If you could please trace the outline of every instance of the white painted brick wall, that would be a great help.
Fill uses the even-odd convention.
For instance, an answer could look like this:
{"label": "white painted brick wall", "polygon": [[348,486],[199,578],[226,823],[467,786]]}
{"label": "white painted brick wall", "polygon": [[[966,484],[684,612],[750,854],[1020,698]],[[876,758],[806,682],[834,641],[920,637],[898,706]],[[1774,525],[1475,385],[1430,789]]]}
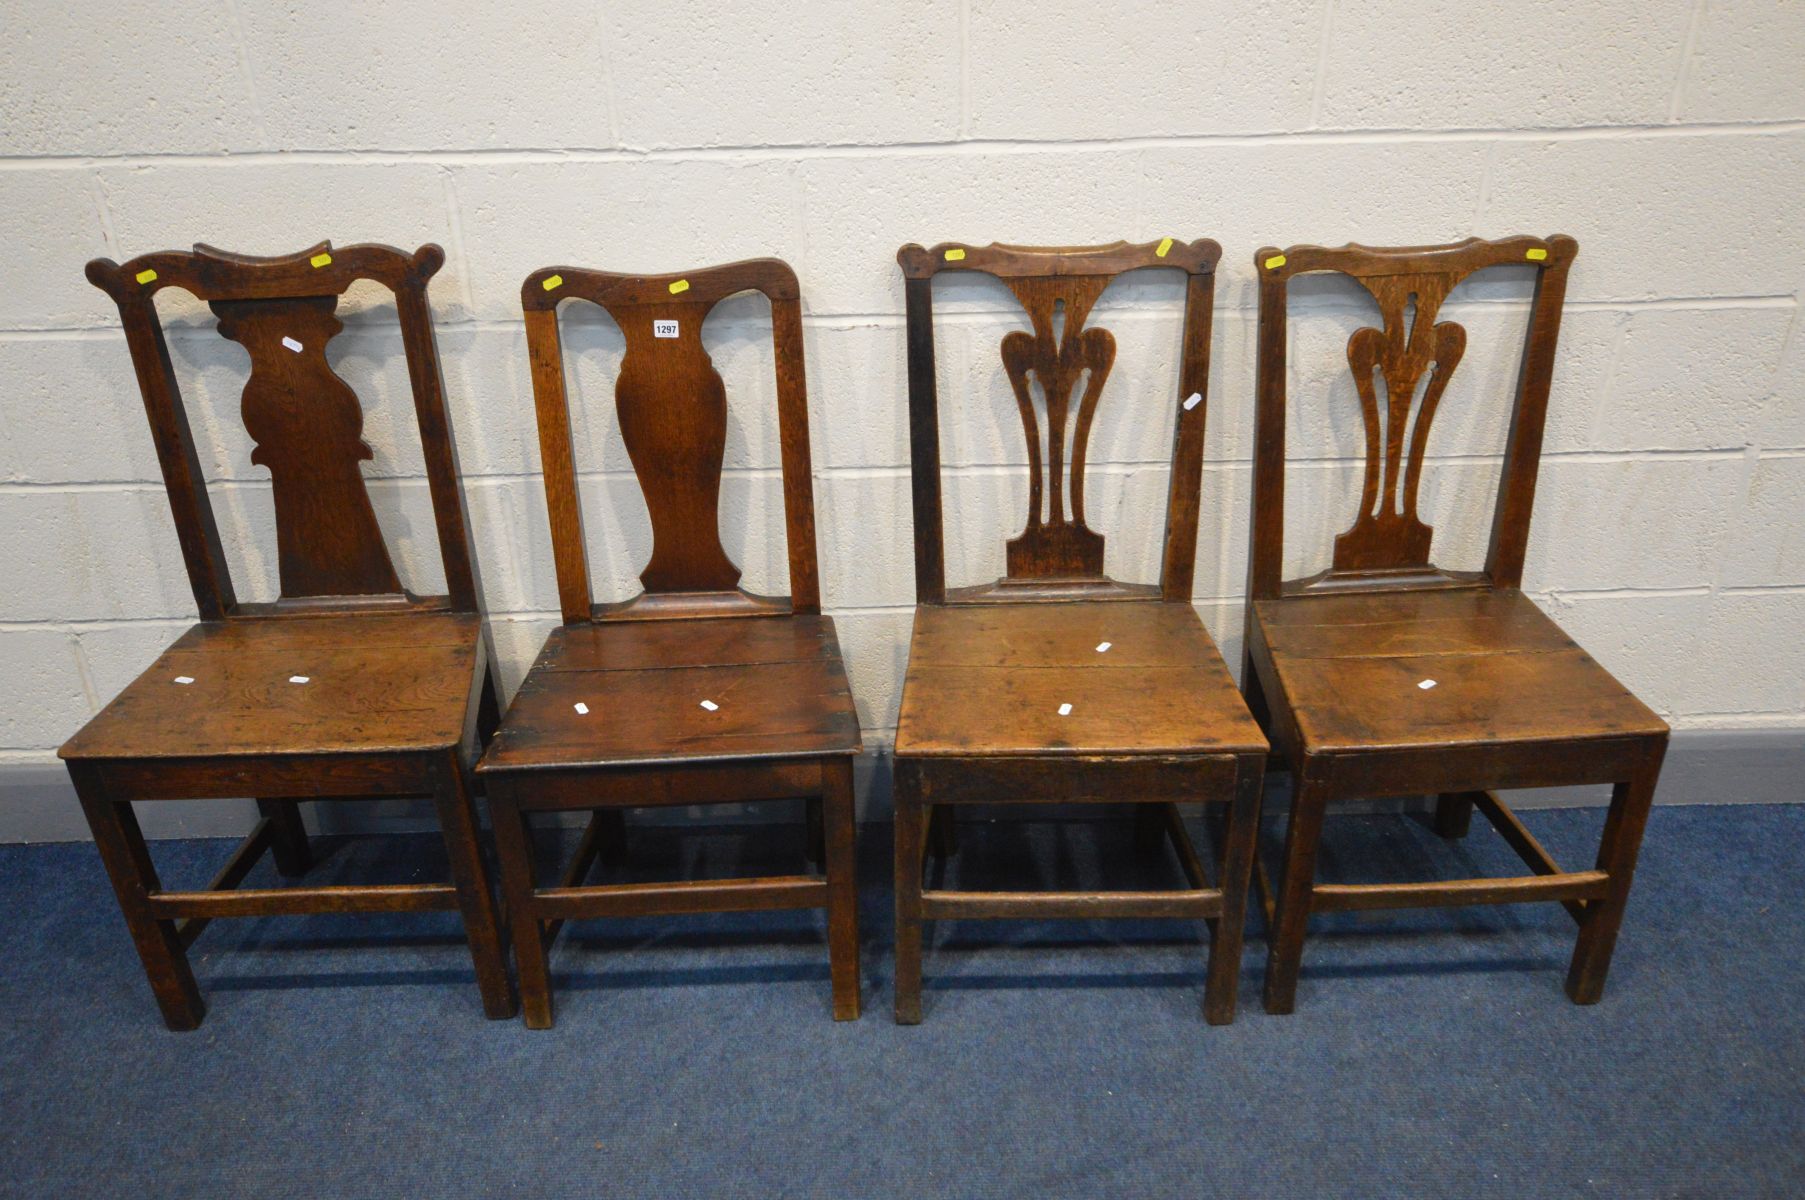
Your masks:
{"label": "white painted brick wall", "polygon": [[[1238,660],[1251,446],[1254,250],[1264,243],[1409,242],[1563,231],[1579,237],[1527,583],[1594,652],[1680,727],[1805,727],[1805,357],[1798,302],[1805,279],[1805,9],[1790,0],[1475,4],[992,2],[751,5],[398,2],[369,6],[194,0],[76,6],[0,3],[0,530],[0,658],[12,698],[0,715],[0,761],[35,765],[177,634],[193,611],[116,317],[81,265],[201,241],[253,253],[289,252],[320,238],[447,246],[432,296],[495,642],[510,692],[555,621],[556,599],[517,293],[525,273],[552,262],[657,272],[771,253],[792,261],[803,283],[823,588],[843,639],[869,740],[886,742],[895,719],[913,596],[899,244],[947,239],[1047,243],[1211,236],[1223,242],[1196,604],[1232,662]],[[996,573],[1025,508],[1024,450],[994,342],[1021,322],[1000,285],[955,277],[939,284],[950,571],[962,583]],[[1115,572],[1147,580],[1156,573],[1178,348],[1177,285],[1155,278],[1113,288],[1095,318],[1116,332],[1121,352],[1092,436],[1090,508]],[[1465,285],[1446,310],[1472,337],[1434,431],[1422,503],[1449,566],[1479,565],[1527,300],[1521,272]],[[1290,572],[1315,570],[1351,514],[1360,429],[1341,346],[1370,311],[1346,284],[1308,280],[1295,289]],[[270,493],[237,417],[243,352],[215,337],[205,308],[170,292],[171,340],[243,595],[268,598],[276,587]],[[752,587],[781,587],[783,552],[766,303],[753,296],[724,304],[705,333],[732,396],[723,533]],[[365,398],[375,504],[411,586],[441,584],[394,315],[377,289],[357,289],[332,358]],[[611,414],[619,330],[580,308],[566,322],[576,429],[598,596],[631,594],[650,529]]]}

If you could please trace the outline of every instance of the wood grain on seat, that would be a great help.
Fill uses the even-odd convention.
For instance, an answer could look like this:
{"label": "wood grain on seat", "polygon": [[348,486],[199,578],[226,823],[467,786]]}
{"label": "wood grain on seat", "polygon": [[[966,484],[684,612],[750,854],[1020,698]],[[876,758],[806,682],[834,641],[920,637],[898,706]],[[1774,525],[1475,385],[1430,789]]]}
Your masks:
{"label": "wood grain on seat", "polygon": [[59,751],[64,759],[154,758],[454,749],[461,743],[481,642],[480,619],[472,613],[442,612],[407,615],[336,615],[252,618],[196,624]]}
{"label": "wood grain on seat", "polygon": [[917,608],[897,734],[899,755],[1147,754],[1265,752],[1265,741],[1194,609],[1184,604],[1099,601]]}
{"label": "wood grain on seat", "polygon": [[562,627],[554,631],[515,699],[484,761],[484,771],[526,767],[562,768],[859,753],[861,746],[859,724],[831,620],[816,613],[782,619],[738,618],[668,622],[637,621]]}
{"label": "wood grain on seat", "polygon": [[1254,604],[1254,618],[1307,753],[1664,734],[1667,726],[1522,594],[1513,590],[1424,590],[1262,601]]}

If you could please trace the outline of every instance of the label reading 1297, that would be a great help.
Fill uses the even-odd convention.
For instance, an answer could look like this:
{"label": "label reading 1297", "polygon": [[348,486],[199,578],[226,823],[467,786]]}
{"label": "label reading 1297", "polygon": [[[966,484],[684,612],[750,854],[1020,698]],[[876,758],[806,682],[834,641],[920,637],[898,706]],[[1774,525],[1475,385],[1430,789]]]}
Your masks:
{"label": "label reading 1297", "polygon": [[656,320],[652,323],[655,338],[677,338],[679,334],[679,322],[675,320]]}

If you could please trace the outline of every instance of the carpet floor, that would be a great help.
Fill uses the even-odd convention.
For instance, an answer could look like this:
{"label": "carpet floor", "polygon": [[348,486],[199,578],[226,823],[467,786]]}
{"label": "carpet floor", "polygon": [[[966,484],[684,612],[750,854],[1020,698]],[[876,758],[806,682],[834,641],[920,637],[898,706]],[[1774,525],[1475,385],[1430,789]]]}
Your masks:
{"label": "carpet floor", "polygon": [[[191,951],[209,1015],[196,1033],[164,1030],[91,845],[0,846],[0,1193],[9,1196],[256,1197],[715,1196],[1736,1197],[1805,1195],[1805,806],[1657,808],[1604,1002],[1580,1009],[1560,991],[1574,927],[1558,905],[1331,915],[1314,920],[1295,1016],[1263,1014],[1264,920],[1251,916],[1237,1023],[1209,1028],[1200,1016],[1205,934],[1198,922],[957,922],[934,931],[922,1026],[892,1024],[887,825],[862,830],[865,1017],[832,1022],[822,921],[808,912],[573,923],[555,949],[556,1029],[484,1020],[457,923],[446,915],[217,921]],[[1178,885],[1175,861],[1135,856],[1126,822],[969,821],[950,877],[975,886]],[[1520,873],[1521,867],[1481,819],[1465,842],[1444,843],[1416,816],[1333,817],[1321,875],[1346,880]],[[634,826],[626,871],[635,878],[793,870],[802,855],[797,828]],[[312,880],[442,878],[432,837],[326,841]],[[1590,861],[1602,810],[1527,812],[1525,822],[1566,863]],[[166,886],[201,886],[229,844],[190,840],[153,846]]]}

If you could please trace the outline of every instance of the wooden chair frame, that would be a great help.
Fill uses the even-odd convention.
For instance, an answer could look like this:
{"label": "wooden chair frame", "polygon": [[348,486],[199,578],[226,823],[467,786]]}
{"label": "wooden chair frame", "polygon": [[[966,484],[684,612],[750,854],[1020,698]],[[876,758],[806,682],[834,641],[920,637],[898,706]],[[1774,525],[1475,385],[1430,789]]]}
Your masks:
{"label": "wooden chair frame", "polygon": [[[1169,237],[1155,243],[1058,248],[944,243],[927,249],[911,243],[897,254],[905,279],[913,507],[918,614],[930,608],[1036,602],[1055,604],[1106,600],[1190,608],[1198,528],[1215,268],[1221,247],[1211,239],[1179,244]],[[1149,917],[1204,919],[1212,936],[1204,1010],[1209,1023],[1229,1023],[1234,1015],[1246,897],[1256,837],[1266,746],[1248,722],[1253,744],[1226,753],[965,755],[915,754],[899,742],[895,759],[896,1021],[913,1025],[921,1020],[923,922],[941,919]],[[932,284],[937,274],[971,270],[997,277],[1016,294],[1036,332],[1008,334],[1001,349],[1023,419],[1030,461],[1030,509],[1026,529],[1008,544],[1008,575],[994,583],[956,589],[946,587]],[[1177,268],[1186,274],[1181,366],[1161,575],[1157,585],[1119,583],[1102,573],[1103,539],[1084,525],[1083,476],[1091,420],[1114,356],[1114,339],[1105,329],[1083,327],[1093,304],[1115,277],[1145,268]],[[956,849],[955,805],[1049,801],[1090,803],[1137,802],[1137,841],[1147,849],[1169,836],[1189,886],[1175,891],[985,892],[923,887],[924,857],[931,847],[942,858]],[[1185,831],[1177,803],[1224,802],[1229,810],[1214,867],[1215,880]],[[1026,377],[1038,374],[1052,430],[1065,429],[1082,368],[1090,373],[1077,405],[1068,483],[1061,436],[1047,438],[1047,483],[1043,490],[1039,426]]]}
{"label": "wooden chair frame", "polygon": [[[465,746],[489,736],[500,711],[487,643],[481,629],[476,576],[426,289],[445,258],[431,243],[412,253],[369,243],[336,249],[324,242],[296,254],[266,259],[230,254],[206,247],[144,255],[121,265],[102,258],[88,263],[86,276],[118,305],[150,424],[203,631],[245,627],[246,619],[371,614],[469,614],[476,650],[461,743],[427,752],[310,753],[303,751],[181,757],[93,757],[78,736],[61,750],[167,1025],[179,1031],[198,1027],[205,1009],[185,952],[213,917],[339,912],[460,911],[464,921],[485,1010],[494,1019],[516,1011],[496,907],[480,850]],[[283,598],[263,605],[237,601],[156,305],[156,293],[175,286],[214,306],[224,335],[252,345],[253,369],[244,407],[263,421],[293,420],[293,427],[266,427],[253,461],[269,464],[276,481]],[[340,326],[331,314],[338,298],[359,279],[378,282],[395,295],[449,595],[421,597],[401,592],[375,524],[356,459],[367,456],[356,397],[324,364],[324,343]],[[267,850],[284,876],[302,875],[312,859],[297,800],[432,797],[450,858],[451,883],[241,889],[238,885]],[[262,818],[205,890],[163,890],[132,808],[133,801],[243,797],[257,795]],[[262,403],[252,392],[282,369],[311,373],[302,382],[326,398],[307,412]],[[343,456],[329,465],[344,472],[326,481],[293,454],[302,433],[329,432]],[[309,329],[319,338],[304,362],[297,342],[293,369],[262,359],[264,338],[291,326]]]}
{"label": "wooden chair frame", "polygon": [[[667,275],[627,275],[562,266],[537,270],[523,283],[522,294],[564,630],[726,618],[810,618],[832,643],[832,623],[820,611],[799,287],[793,270],[779,259],[761,259]],[[501,879],[513,931],[526,1024],[546,1029],[553,1025],[548,953],[566,918],[810,908],[827,911],[834,1019],[856,1019],[860,1010],[853,765],[861,746],[847,696],[848,735],[834,752],[782,756],[668,757],[626,762],[572,760],[513,767],[493,754],[478,766],[494,810]],[[726,408],[723,388],[701,343],[700,328],[717,302],[750,289],[770,300],[787,539],[789,596],[757,596],[738,588],[739,571],[721,551],[717,515]],[[557,307],[567,299],[585,300],[609,312],[628,338],[616,394],[623,432],[652,518],[654,547],[639,596],[618,604],[594,603],[580,513]],[[622,808],[736,803],[804,798],[811,860],[824,863],[825,874],[636,884],[584,884],[596,857],[620,843]],[[575,854],[554,885],[535,880],[529,812],[592,809],[592,817]],[[671,322],[684,333],[656,334],[653,323]]]}
{"label": "wooden chair frame", "polygon": [[[1401,595],[1474,589],[1513,598],[1520,590],[1567,275],[1578,248],[1573,238],[1559,235],[1400,248],[1298,246],[1261,249],[1254,258],[1260,285],[1255,471],[1243,687],[1291,774],[1293,795],[1277,899],[1261,863],[1257,875],[1272,932],[1263,1002],[1270,1013],[1293,1011],[1308,916],[1322,911],[1546,901],[1562,902],[1580,930],[1565,989],[1577,1004],[1600,1000],[1667,740],[1666,726],[1651,714],[1635,734],[1421,746],[1381,746],[1328,753],[1307,743],[1278,677],[1261,615],[1348,594]],[[1434,409],[1465,346],[1464,329],[1435,317],[1453,287],[1476,271],[1507,264],[1534,268],[1534,291],[1485,567],[1479,572],[1446,571],[1429,562],[1431,530],[1416,517],[1416,498]],[[1343,273],[1362,285],[1379,305],[1384,327],[1358,329],[1347,346],[1367,424],[1367,459],[1363,499],[1354,526],[1336,540],[1333,565],[1303,580],[1281,580],[1286,446],[1288,285],[1294,277],[1313,272]],[[1434,827],[1446,837],[1463,837],[1476,806],[1532,871],[1529,876],[1402,884],[1320,884],[1313,877],[1327,806],[1344,798],[1415,795],[1439,793]],[[1595,868],[1563,870],[1494,790],[1610,782],[1614,790]],[[1423,384],[1409,447],[1403,433],[1418,386]],[[1372,384],[1375,370],[1386,378],[1385,412]]]}

